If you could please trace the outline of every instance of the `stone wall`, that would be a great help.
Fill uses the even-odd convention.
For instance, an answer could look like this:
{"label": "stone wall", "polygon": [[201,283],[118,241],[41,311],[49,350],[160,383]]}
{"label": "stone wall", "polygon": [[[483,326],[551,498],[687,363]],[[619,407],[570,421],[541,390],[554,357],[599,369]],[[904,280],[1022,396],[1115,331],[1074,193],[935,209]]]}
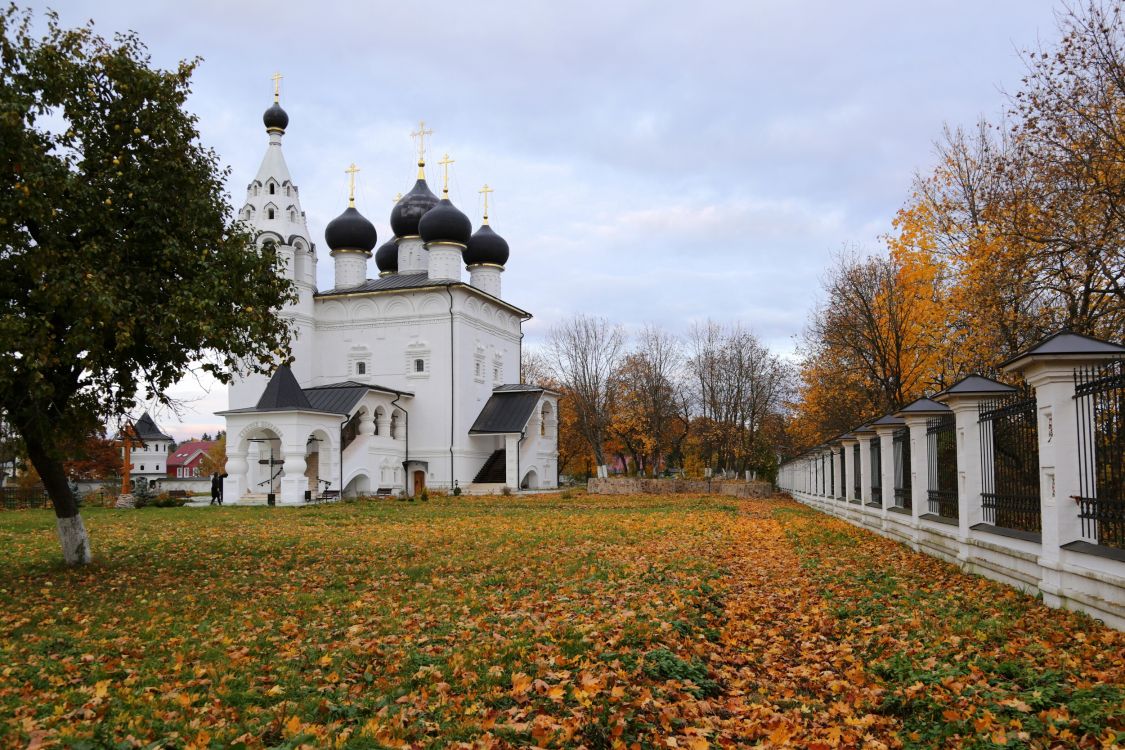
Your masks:
{"label": "stone wall", "polygon": [[588,480],[588,492],[596,494],[715,494],[739,497],[769,497],[773,492],[773,487],[769,482],[759,481],[747,481],[714,480],[710,482],[702,480],[628,478],[593,479]]}

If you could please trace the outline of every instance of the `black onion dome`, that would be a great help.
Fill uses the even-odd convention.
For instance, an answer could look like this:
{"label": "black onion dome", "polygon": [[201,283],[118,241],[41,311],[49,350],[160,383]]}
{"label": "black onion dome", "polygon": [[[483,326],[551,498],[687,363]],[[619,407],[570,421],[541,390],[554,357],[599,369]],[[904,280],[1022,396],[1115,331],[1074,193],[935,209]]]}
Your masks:
{"label": "black onion dome", "polygon": [[425,180],[420,178],[416,182],[412,189],[398,201],[392,210],[390,222],[395,235],[400,238],[420,235],[419,224],[422,217],[438,203],[438,198],[430,190]]}
{"label": "black onion dome", "polygon": [[280,107],[279,103],[275,101],[271,107],[265,111],[263,118],[263,122],[267,130],[274,129],[285,130],[289,122],[289,118],[285,110]]}
{"label": "black onion dome", "polygon": [[472,235],[467,244],[467,248],[463,254],[464,263],[468,266],[483,264],[491,264],[503,266],[509,258],[509,244],[489,226],[485,223]]}
{"label": "black onion dome", "polygon": [[379,247],[375,254],[375,258],[376,264],[380,273],[397,273],[398,269],[398,257],[397,238],[393,237]]}
{"label": "black onion dome", "polygon": [[454,206],[448,198],[443,198],[439,203],[424,215],[419,223],[419,232],[424,242],[449,242],[467,245],[473,230],[469,218]]}
{"label": "black onion dome", "polygon": [[331,250],[359,250],[370,252],[377,242],[377,233],[373,224],[360,214],[354,206],[349,206],[343,213],[331,221],[327,226],[325,232],[325,240]]}

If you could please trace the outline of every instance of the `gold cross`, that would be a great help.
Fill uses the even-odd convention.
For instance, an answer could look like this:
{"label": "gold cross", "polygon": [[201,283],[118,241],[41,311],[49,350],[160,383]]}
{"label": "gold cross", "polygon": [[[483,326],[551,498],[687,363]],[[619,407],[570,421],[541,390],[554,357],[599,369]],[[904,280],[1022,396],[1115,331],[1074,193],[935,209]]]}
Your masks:
{"label": "gold cross", "polygon": [[418,156],[419,179],[425,179],[423,168],[425,165],[425,138],[433,134],[433,130],[426,130],[424,121],[420,121],[419,126],[419,131],[411,133],[411,137],[418,139],[419,158]]}
{"label": "gold cross", "polygon": [[349,207],[355,207],[355,175],[360,169],[353,163],[345,171],[349,176]]}
{"label": "gold cross", "polygon": [[448,154],[444,154],[442,159],[438,162],[443,168],[443,197],[448,197],[448,166],[456,162],[450,158]]}
{"label": "gold cross", "polygon": [[274,92],[275,102],[279,101],[280,80],[284,77],[279,72],[275,72],[275,74],[271,77],[274,82]]}
{"label": "gold cross", "polygon": [[486,225],[488,224],[488,197],[491,192],[495,191],[487,185],[489,184],[485,184],[478,192],[482,194],[484,198],[484,202],[483,219],[482,223]]}

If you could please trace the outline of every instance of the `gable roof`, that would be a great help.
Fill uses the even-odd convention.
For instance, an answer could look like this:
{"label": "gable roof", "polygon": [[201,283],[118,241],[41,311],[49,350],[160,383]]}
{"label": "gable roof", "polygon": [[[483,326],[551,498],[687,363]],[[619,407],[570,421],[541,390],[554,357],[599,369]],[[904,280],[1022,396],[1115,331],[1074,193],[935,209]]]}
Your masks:
{"label": "gable roof", "polygon": [[210,449],[217,441],[207,441],[199,440],[197,441],[187,441],[177,446],[167,460],[167,464],[169,468],[173,468],[190,463],[198,453],[204,453]]}
{"label": "gable roof", "polygon": [[493,392],[470,429],[469,434],[521,433],[526,426],[543,392],[542,388],[531,386],[523,386],[518,389],[507,386],[499,386]]}
{"label": "gable roof", "polygon": [[374,391],[412,397],[414,393],[381,386],[349,381],[302,389],[289,367],[281,366],[273,375],[256,406],[218,412],[215,414],[224,415],[247,413],[287,411],[307,411],[343,415],[348,415],[368,391]]}
{"label": "gable roof", "polygon": [[897,411],[895,416],[908,415],[944,415],[952,412],[950,407],[925,397],[914,400]]}
{"label": "gable roof", "polygon": [[532,317],[530,313],[508,302],[461,281],[446,279],[431,279],[426,271],[417,273],[397,273],[375,279],[368,279],[358,286],[347,288],[338,288],[317,292],[313,297],[318,298],[427,288],[448,287],[459,287],[493,301],[528,320]]}

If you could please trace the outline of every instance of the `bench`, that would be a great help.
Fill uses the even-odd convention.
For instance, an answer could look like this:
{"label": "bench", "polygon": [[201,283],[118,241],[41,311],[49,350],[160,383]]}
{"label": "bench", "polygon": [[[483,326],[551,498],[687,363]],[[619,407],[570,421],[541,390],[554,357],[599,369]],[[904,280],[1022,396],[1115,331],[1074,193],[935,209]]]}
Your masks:
{"label": "bench", "polygon": [[376,490],[375,496],[380,497],[388,497],[392,495],[392,488],[387,488],[381,487]]}
{"label": "bench", "polygon": [[326,502],[332,500],[340,500],[340,490],[332,490],[326,489],[316,496],[316,502]]}

